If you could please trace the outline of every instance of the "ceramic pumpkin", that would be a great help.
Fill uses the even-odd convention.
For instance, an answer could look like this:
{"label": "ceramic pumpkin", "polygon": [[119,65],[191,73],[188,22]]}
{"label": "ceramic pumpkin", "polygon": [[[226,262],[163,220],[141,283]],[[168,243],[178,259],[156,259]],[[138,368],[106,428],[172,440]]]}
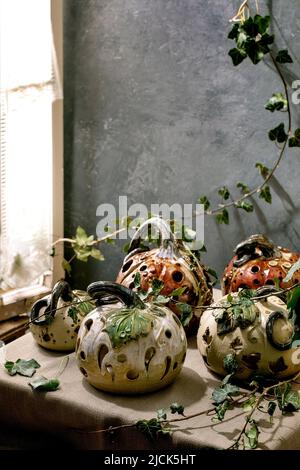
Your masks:
{"label": "ceramic pumpkin", "polygon": [[227,294],[231,292],[235,292],[242,288],[256,289],[264,285],[275,285],[277,279],[281,288],[286,288],[300,282],[300,269],[296,271],[289,283],[283,282],[283,280],[292,266],[300,257],[299,253],[292,252],[285,248],[277,246],[265,236],[260,234],[256,234],[251,236],[246,240],[237,245],[234,251],[234,256],[224,271],[222,282],[222,288],[223,294]]}
{"label": "ceramic pumpkin", "polygon": [[[78,335],[76,350],[76,356],[78,367],[89,383],[98,389],[109,392],[124,394],[130,394],[150,392],[164,387],[174,381],[181,369],[185,360],[187,345],[185,332],[180,322],[174,313],[168,307],[143,302],[133,291],[123,286],[109,282],[95,282],[88,287],[88,293],[97,301],[97,308],[88,315],[82,323]],[[115,303],[108,295],[113,296],[122,303]]]}
{"label": "ceramic pumpkin", "polygon": [[[191,255],[180,241],[176,239],[171,231],[170,226],[162,219],[158,217],[154,217],[144,222],[134,235],[131,241],[128,254],[125,258],[121,269],[117,277],[116,282],[134,290],[140,290],[147,291],[151,288],[153,280],[157,279],[163,282],[163,287],[160,294],[166,296],[170,295],[175,289],[181,288],[185,288],[183,292],[176,300],[179,302],[188,304],[193,307],[193,316],[189,324],[185,329],[187,334],[196,334],[198,327],[200,313],[194,308],[198,306],[209,305],[212,300],[212,288],[207,269],[196,259]],[[150,227],[158,231],[160,238],[160,246],[151,250],[140,246],[143,233]],[[181,313],[177,307],[175,302],[170,301],[168,305],[180,318]],[[134,280],[137,273],[140,273],[140,286],[136,289]]]}
{"label": "ceramic pumpkin", "polygon": [[229,354],[233,354],[239,366],[235,374],[236,379],[246,380],[257,374],[268,376],[274,376],[279,379],[292,376],[300,371],[300,342],[297,332],[298,328],[290,318],[285,301],[272,293],[278,292],[276,288],[267,286],[257,290],[256,295],[270,294],[267,298],[252,302],[246,301],[241,304],[240,293],[232,293],[231,308],[225,308],[229,304],[227,295],[211,306],[217,308],[206,310],[202,315],[197,338],[198,348],[208,368],[219,375],[224,376],[229,372],[224,369],[224,358]]}
{"label": "ceramic pumpkin", "polygon": [[30,330],[37,343],[47,349],[63,351],[71,351],[75,349],[76,342],[80,324],[85,315],[95,308],[95,303],[90,301],[87,292],[78,290],[72,291],[68,283],[64,281],[58,281],[54,287],[51,294],[35,302],[31,310],[31,315]]}

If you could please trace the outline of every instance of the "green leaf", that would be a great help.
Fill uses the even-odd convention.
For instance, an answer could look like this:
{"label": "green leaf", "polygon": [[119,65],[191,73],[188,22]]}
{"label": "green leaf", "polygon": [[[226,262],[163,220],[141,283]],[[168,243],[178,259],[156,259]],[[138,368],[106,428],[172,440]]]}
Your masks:
{"label": "green leaf", "polygon": [[236,358],[235,354],[230,353],[226,355],[223,360],[223,364],[225,371],[229,374],[234,374],[237,370],[239,366],[237,361]]}
{"label": "green leaf", "polygon": [[[92,248],[91,252],[90,250],[90,256],[95,259],[101,261],[105,260],[104,259],[104,257],[100,250],[95,248]],[[107,238],[106,242],[108,240]]]}
{"label": "green leaf", "polygon": [[62,264],[63,269],[69,274],[67,275],[70,275],[72,270],[72,268],[69,262],[65,259],[63,259]]}
{"label": "green leaf", "polygon": [[140,272],[136,272],[134,278],[134,286],[137,290],[141,285],[141,276]]}
{"label": "green leaf", "polygon": [[230,193],[227,187],[224,186],[218,190],[218,194],[225,200],[228,200],[230,196]]}
{"label": "green leaf", "polygon": [[156,418],[153,418],[149,420],[139,420],[139,421],[135,423],[136,428],[152,441],[153,441],[157,438],[159,433],[166,434],[170,434],[171,430],[170,429],[165,427],[161,421]]}
{"label": "green leaf", "polygon": [[[298,305],[299,305],[300,297],[300,286],[298,286],[290,293],[287,305],[288,309],[291,311],[295,310]],[[285,281],[283,282],[287,282],[289,281]]]}
{"label": "green leaf", "polygon": [[170,297],[179,297],[184,293],[187,288],[187,286],[182,286],[184,287],[180,287],[176,289],[171,292]]}
{"label": "green leaf", "polygon": [[296,263],[295,262],[289,270],[286,276],[283,280],[283,282],[289,282],[292,278],[296,272],[297,271],[300,269],[300,258]]}
{"label": "green leaf", "polygon": [[221,224],[225,224],[228,225],[229,223],[229,214],[227,210],[228,209],[223,209],[221,213],[217,214],[216,217],[217,223]]}
{"label": "green leaf", "polygon": [[158,279],[154,278],[152,281],[151,286],[151,294],[155,296],[157,296],[163,288],[164,286],[164,282]]}
{"label": "green leaf", "polygon": [[155,302],[162,304],[168,304],[166,303],[170,302],[170,298],[166,296],[160,295],[158,295],[155,300]]}
{"label": "green leaf", "polygon": [[201,196],[198,200],[200,204],[203,204],[204,206],[204,210],[206,211],[208,210],[210,206],[210,202],[207,197],[208,196]]}
{"label": "green leaf", "polygon": [[260,198],[264,200],[268,203],[271,204],[272,202],[272,195],[270,189],[271,188],[267,185],[268,186],[264,186],[262,190],[261,190],[259,194],[259,198]]}
{"label": "green leaf", "polygon": [[239,24],[235,23],[237,24],[234,24],[232,29],[231,30],[228,34],[228,38],[231,39],[237,39],[239,32]]}
{"label": "green leaf", "polygon": [[240,28],[244,30],[250,38],[256,38],[259,32],[259,27],[258,23],[254,21],[252,17],[249,17],[248,19],[241,24]]}
{"label": "green leaf", "polygon": [[287,100],[285,96],[281,93],[276,93],[272,95],[272,96],[267,102],[265,105],[265,109],[266,109],[272,112],[286,110],[287,108]]}
{"label": "green leaf", "polygon": [[77,308],[72,306],[72,307],[69,308],[67,312],[67,315],[72,319],[74,323],[77,323],[78,321],[78,313],[79,313],[77,309]]}
{"label": "green leaf", "polygon": [[268,176],[269,172],[270,171],[268,167],[267,167],[263,164],[259,162],[258,161],[255,165],[256,169],[257,167],[261,175],[264,179]]}
{"label": "green leaf", "polygon": [[255,421],[254,420],[250,420],[249,423],[251,423],[251,425],[250,429],[245,432],[245,437],[246,435],[247,439],[245,443],[245,447],[247,448],[254,449],[257,447],[258,443],[259,430]]}
{"label": "green leaf", "polygon": [[170,405],[171,414],[176,414],[176,413],[180,415],[184,415],[184,406],[176,402],[175,402]]}
{"label": "green leaf", "polygon": [[236,66],[240,64],[247,56],[246,52],[241,49],[233,48],[228,53],[232,60],[234,66]]}
{"label": "green leaf", "polygon": [[157,410],[157,418],[159,421],[163,421],[167,419],[167,413],[165,409],[161,409]]}
{"label": "green leaf", "polygon": [[271,17],[269,16],[262,17],[262,16],[257,14],[254,18],[254,22],[258,27],[258,32],[262,35],[267,32],[268,29],[270,25]]}
{"label": "green leaf", "polygon": [[179,310],[181,314],[180,316],[180,320],[183,326],[184,327],[188,326],[189,323],[193,316],[193,311],[191,305],[184,303],[176,303],[176,306]]}
{"label": "green leaf", "polygon": [[243,403],[243,410],[244,412],[248,412],[252,411],[254,404],[255,406],[256,401],[256,397],[253,395],[251,395],[248,400]]}
{"label": "green leaf", "polygon": [[147,336],[152,331],[153,323],[153,315],[145,310],[141,310],[140,307],[128,308],[124,307],[124,308],[112,311],[112,312],[107,319],[105,330],[108,334],[114,348],[118,348],[129,341],[137,339],[142,336]]}
{"label": "green leaf", "polygon": [[76,243],[80,246],[86,246],[86,245],[88,238],[86,231],[81,227],[79,225],[76,230],[76,233],[75,237]]}
{"label": "green leaf", "polygon": [[4,366],[7,370],[9,374],[13,376],[14,375],[18,374],[24,376],[29,377],[33,376],[36,371],[36,369],[40,367],[40,364],[34,359],[28,360],[18,359],[16,362],[8,361],[7,360]]}
{"label": "green leaf", "polygon": [[262,51],[257,42],[253,39],[250,40],[249,39],[245,45],[245,50],[248,55],[248,56],[253,63],[255,65],[259,63],[263,58],[264,54],[267,50]]}
{"label": "green leaf", "polygon": [[253,212],[254,209],[253,204],[252,204],[248,202],[243,200],[244,201],[240,201],[236,206],[236,207],[244,210],[249,213],[252,212]]}
{"label": "green leaf", "polygon": [[250,192],[250,190],[248,186],[243,182],[241,182],[241,181],[237,183],[236,186],[239,189],[241,189],[241,192],[244,194],[246,194]]}
{"label": "green leaf", "polygon": [[293,63],[293,61],[290,55],[289,54],[287,49],[282,50],[278,51],[278,53],[276,57],[276,61],[281,64],[288,63]]}
{"label": "green leaf", "polygon": [[300,128],[299,128],[295,130],[294,134],[289,140],[289,147],[300,147]]}
{"label": "green leaf", "polygon": [[217,416],[212,418],[214,420],[221,421],[224,419],[226,412],[230,407],[230,403],[229,400],[226,400],[219,404],[215,407],[215,411]]}
{"label": "green leaf", "polygon": [[269,139],[272,141],[277,141],[278,143],[282,143],[286,141],[288,136],[287,135],[284,128],[284,123],[281,123],[273,129],[269,131],[268,136],[269,134]]}
{"label": "green leaf", "polygon": [[212,394],[212,398],[214,403],[219,404],[225,401],[226,399],[231,398],[232,395],[238,395],[240,392],[240,388],[236,386],[229,383],[228,383],[224,386],[222,386],[215,389]]}
{"label": "green leaf", "polygon": [[29,383],[33,391],[56,391],[58,388],[60,384],[59,380],[55,378],[51,379],[42,376],[38,376],[40,377],[37,377]]}

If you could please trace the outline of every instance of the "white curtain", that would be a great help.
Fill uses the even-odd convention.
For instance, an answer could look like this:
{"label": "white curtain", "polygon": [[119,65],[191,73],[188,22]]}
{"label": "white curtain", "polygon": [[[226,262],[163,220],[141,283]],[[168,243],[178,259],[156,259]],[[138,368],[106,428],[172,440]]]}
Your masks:
{"label": "white curtain", "polygon": [[52,103],[54,99],[62,98],[61,85],[57,67],[52,34],[50,0],[0,0],[1,68],[0,77],[1,93],[0,170],[0,288],[5,289],[21,287],[34,283],[43,273],[51,268],[50,246],[52,238]]}

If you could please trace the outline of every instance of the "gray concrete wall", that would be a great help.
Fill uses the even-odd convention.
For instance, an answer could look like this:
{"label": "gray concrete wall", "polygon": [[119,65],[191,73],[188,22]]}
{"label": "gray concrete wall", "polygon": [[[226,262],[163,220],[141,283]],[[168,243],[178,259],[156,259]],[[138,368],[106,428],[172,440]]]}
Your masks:
{"label": "gray concrete wall", "polygon": [[[116,204],[119,195],[127,195],[130,203],[195,203],[200,194],[206,194],[213,199],[217,189],[224,184],[232,188],[239,179],[255,185],[261,180],[254,167],[255,162],[261,161],[270,166],[277,156],[277,151],[265,134],[286,116],[272,114],[264,110],[264,104],[273,92],[282,90],[281,84],[271,68],[264,64],[254,66],[248,60],[235,69],[227,54],[232,42],[226,38],[229,28],[228,20],[241,2],[233,0],[64,0],[65,12],[65,223],[66,236],[73,234],[78,224],[95,234],[97,205],[106,202]],[[249,215],[243,212],[232,213],[230,226],[218,227],[213,219],[206,217],[205,238],[208,252],[203,259],[220,273],[231,256],[233,246],[248,234],[260,231],[267,233],[276,241],[295,249],[300,249],[300,150],[290,149],[277,173],[273,186],[274,203],[270,206],[261,201],[257,202],[255,213]],[[286,41],[296,63],[288,71],[289,80],[300,77],[299,53],[300,7],[298,0],[260,1],[264,11],[271,10],[282,31],[273,22],[279,47],[285,46]],[[76,263],[73,273],[73,284],[84,286],[90,281],[100,279],[114,279],[123,258],[121,247],[103,247],[107,260],[103,262]],[[292,108],[296,123],[300,124],[299,105]]]}

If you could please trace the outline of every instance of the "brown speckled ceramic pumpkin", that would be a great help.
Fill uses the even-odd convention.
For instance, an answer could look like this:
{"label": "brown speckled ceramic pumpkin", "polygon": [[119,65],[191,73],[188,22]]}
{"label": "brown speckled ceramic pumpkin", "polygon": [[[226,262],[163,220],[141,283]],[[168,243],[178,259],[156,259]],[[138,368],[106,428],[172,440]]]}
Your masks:
{"label": "brown speckled ceramic pumpkin", "polygon": [[232,301],[228,301],[227,295],[211,306],[216,308],[206,310],[201,317],[197,340],[199,350],[208,368],[221,376],[226,376],[228,372],[225,368],[224,362],[225,356],[232,355],[237,363],[237,369],[234,377],[241,380],[247,380],[256,375],[272,376],[280,379],[296,375],[300,370],[300,345],[298,327],[290,316],[284,299],[272,294],[277,292],[275,288],[266,286],[256,291],[256,296],[270,294],[267,298],[244,304],[239,308],[239,316],[233,316],[233,310],[240,301],[238,293],[232,293]]}
{"label": "brown speckled ceramic pumpkin", "polygon": [[[131,241],[128,255],[125,257],[123,265],[117,277],[116,282],[136,291],[134,281],[136,273],[140,273],[141,282],[139,289],[147,292],[151,285],[153,280],[157,279],[163,282],[163,288],[160,293],[166,296],[170,294],[176,289],[185,287],[183,294],[178,297],[178,302],[188,303],[193,307],[205,305],[209,305],[212,300],[212,288],[207,270],[204,266],[187,251],[182,243],[174,237],[168,224],[160,218],[156,217],[145,221],[137,231]],[[143,232],[153,225],[158,231],[160,235],[161,243],[160,247],[150,250],[140,246]],[[194,309],[192,318],[189,324],[185,329],[188,334],[196,334],[198,328],[200,312]],[[179,317],[180,315],[175,302],[170,301],[168,305]]]}
{"label": "brown speckled ceramic pumpkin", "polygon": [[265,236],[260,234],[250,236],[247,240],[240,243],[235,249],[233,258],[225,269],[222,281],[222,290],[224,294],[237,291],[241,288],[245,288],[256,289],[265,285],[275,285],[277,279],[281,288],[285,288],[300,282],[300,270],[296,271],[289,283],[283,282],[283,280],[292,266],[300,257],[299,253],[292,252],[288,249],[277,246]]}

